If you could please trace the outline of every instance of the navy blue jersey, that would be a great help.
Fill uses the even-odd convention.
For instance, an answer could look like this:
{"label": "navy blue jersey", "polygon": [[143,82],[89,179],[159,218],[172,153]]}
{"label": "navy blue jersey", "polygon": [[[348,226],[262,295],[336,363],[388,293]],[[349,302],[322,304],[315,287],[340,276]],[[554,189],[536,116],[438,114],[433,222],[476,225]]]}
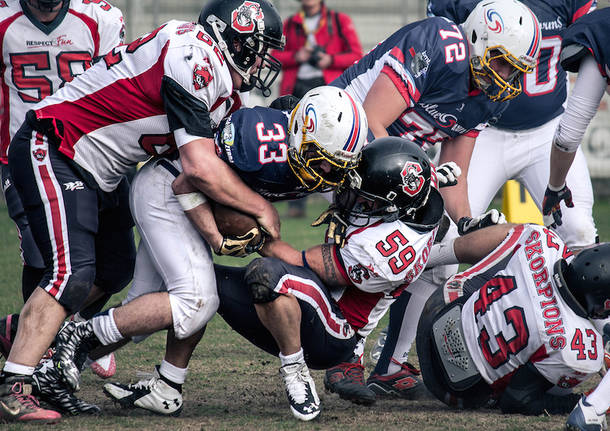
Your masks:
{"label": "navy blue jersey", "polygon": [[[605,8],[593,12],[569,27],[565,33],[562,46],[577,45],[584,47],[595,59],[602,75],[610,85],[610,8]],[[583,56],[581,51],[569,49],[565,53],[574,53],[570,55],[562,55],[562,66],[573,72],[578,72],[580,61]]]}
{"label": "navy blue jersey", "polygon": [[[523,92],[516,98],[510,101],[509,106],[499,119],[495,126],[502,129],[519,130],[534,128],[546,123],[563,112],[563,104],[567,96],[567,78],[565,70],[559,65],[559,57],[562,40],[562,34],[569,25],[596,7],[596,0],[522,0],[534,13],[539,20],[543,36],[538,64],[533,72],[524,76],[523,81]],[[461,24],[480,0],[429,0],[428,7],[428,15],[443,16]]]}
{"label": "navy blue jersey", "polygon": [[289,118],[286,112],[269,108],[256,107],[248,109],[240,109],[221,122],[215,141],[218,154],[241,178],[247,184],[254,190],[270,201],[294,199],[305,196],[308,192],[300,183],[293,173],[288,163],[288,155],[289,139],[288,128]]}
{"label": "navy blue jersey", "polygon": [[386,129],[390,135],[404,137],[425,147],[461,135],[477,136],[485,125],[504,110],[506,103],[492,102],[480,90],[471,88],[468,45],[463,31],[454,23],[448,19],[437,17],[415,22],[400,29],[378,45],[360,60],[349,68],[331,84],[344,89],[362,103],[374,81],[382,72],[390,78],[407,103],[407,109]]}

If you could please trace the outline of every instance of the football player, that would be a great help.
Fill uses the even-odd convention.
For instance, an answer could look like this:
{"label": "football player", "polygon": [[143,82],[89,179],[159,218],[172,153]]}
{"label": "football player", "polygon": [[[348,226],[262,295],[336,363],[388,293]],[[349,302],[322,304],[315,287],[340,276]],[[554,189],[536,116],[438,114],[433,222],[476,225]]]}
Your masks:
{"label": "football player", "polygon": [[[454,187],[442,191],[447,212],[464,233],[487,225],[502,222],[503,218],[495,210],[473,220],[467,196],[469,164],[476,137],[487,123],[496,121],[507,105],[506,101],[513,99],[521,93],[521,77],[535,68],[541,44],[541,34],[539,22],[530,9],[516,0],[494,0],[480,3],[461,26],[443,17],[432,17],[403,27],[378,45],[357,63],[345,71],[333,84],[342,88],[362,102],[369,121],[369,128],[376,138],[389,135],[398,136],[416,143],[426,148],[441,142],[439,163],[454,161],[462,169],[462,180]],[[396,304],[400,318],[406,314],[413,319],[409,322],[413,337],[419,314],[427,297],[437,286],[433,283],[424,283],[421,278],[410,294],[402,297]],[[391,380],[409,379],[412,384],[403,385],[407,393],[416,388],[418,382],[413,370],[400,361],[392,362],[387,358],[371,377],[387,377]],[[358,368],[357,374],[352,364],[344,364],[344,368],[351,371],[344,379],[327,380],[329,389],[340,394],[357,389],[363,379],[364,367]],[[340,373],[340,366],[328,374]]]}
{"label": "football player", "polygon": [[[267,53],[270,48],[282,48],[284,41],[279,14],[268,0],[211,0],[206,3],[197,22],[170,21],[129,44],[116,47],[81,76],[42,101],[26,114],[26,120],[11,142],[8,155],[11,175],[24,207],[34,237],[45,262],[45,275],[21,311],[18,332],[0,378],[0,402],[11,407],[1,412],[4,420],[58,419],[27,398],[27,390],[34,368],[51,342],[68,313],[78,310],[88,294],[94,280],[113,276],[115,269],[107,264],[100,241],[111,247],[116,243],[112,235],[96,236],[106,222],[98,202],[98,190],[112,193],[127,172],[140,162],[165,152],[178,151],[185,174],[192,182],[218,202],[235,207],[255,217],[272,237],[279,237],[279,218],[274,206],[249,188],[215,153],[213,135],[219,121],[242,105],[242,94],[256,87],[266,92],[280,70],[279,63]],[[148,323],[152,329],[167,327],[171,322],[171,310],[167,294],[146,295],[145,314],[116,313],[115,318]],[[55,359],[60,369],[60,357]]]}
{"label": "football player", "polygon": [[[92,318],[87,330],[108,350],[122,345],[133,336],[138,340],[160,328],[148,326],[146,322],[128,325],[111,317],[123,313],[139,316],[139,308],[148,294],[161,291],[169,298],[170,318],[165,325],[170,327],[166,354],[155,377],[131,384],[112,383],[104,386],[105,393],[126,408],[140,407],[160,414],[179,415],[184,404],[181,393],[191,355],[203,334],[205,325],[217,311],[218,299],[211,250],[222,255],[243,256],[259,249],[263,244],[254,239],[224,236],[218,231],[207,198],[184,180],[180,159],[159,158],[148,162],[134,177],[131,194],[131,209],[142,239],[138,252],[134,280],[123,306],[111,309],[104,315]],[[255,191],[272,201],[300,197],[310,193],[331,190],[343,182],[347,172],[355,168],[360,158],[360,151],[366,141],[367,123],[363,108],[344,91],[335,87],[324,86],[309,91],[291,112],[261,107],[240,109],[222,122],[214,139],[219,156]],[[62,355],[63,343],[58,343],[58,355]],[[69,343],[77,343],[74,337]]]}
{"label": "football player", "polygon": [[[524,0],[524,4],[531,8],[541,24],[542,39],[539,59],[532,73],[524,75],[521,85],[523,90],[508,106],[506,110],[494,124],[484,129],[477,137],[467,175],[468,197],[472,215],[479,216],[485,212],[499,189],[507,180],[517,179],[528,189],[540,210],[545,196],[544,186],[549,174],[549,156],[554,133],[562,113],[567,91],[567,73],[558,64],[562,34],[568,26],[595,8],[596,1],[590,0],[567,1],[563,0]],[[401,378],[398,365],[406,361],[415,337],[418,311],[432,292],[431,288],[422,295],[403,299],[392,307],[388,342],[388,348],[384,350],[370,381],[380,395],[401,396],[408,394],[398,385],[393,385]],[[597,234],[592,214],[593,196],[590,178],[584,155],[580,149],[576,161],[578,169],[572,171],[569,181],[573,186],[578,209],[568,211],[565,224],[559,228],[558,233],[571,249],[579,249],[595,243]],[[464,22],[480,0],[429,0],[428,11],[431,16],[444,16],[458,23]],[[446,240],[459,234],[452,228],[446,236]],[[444,269],[449,273],[457,271],[456,267]],[[442,270],[438,267],[433,270],[435,275]]]}
{"label": "football player", "polygon": [[[0,3],[0,37],[3,56],[0,83],[2,87],[2,112],[0,120],[0,168],[2,179],[2,187],[8,210],[18,229],[23,266],[22,273],[22,294],[25,302],[43,277],[45,266],[41,255],[35,242],[19,196],[12,182],[8,166],[8,149],[10,141],[24,121],[26,112],[45,97],[53,93],[87,69],[115,46],[123,42],[124,24],[121,11],[109,3],[95,3],[78,0],[29,0],[25,1],[5,1]],[[132,234],[132,226],[127,226],[113,247],[104,251],[113,262],[117,276],[110,280],[96,280],[96,287],[92,297],[104,295],[100,300],[99,307],[110,297],[109,293],[121,290],[130,281],[135,259],[135,246]],[[74,414],[100,411],[96,407],[81,401],[66,392],[40,394],[44,400],[63,410]],[[103,378],[110,377],[115,371],[114,357],[108,357],[92,364],[92,369]],[[10,336],[0,335],[1,352],[6,358],[13,340]],[[12,315],[7,318],[9,325],[17,325],[18,315]],[[128,184],[122,184],[119,193],[123,193],[127,203]],[[130,218],[129,212],[116,214],[116,218]],[[87,309],[91,316],[95,311]]]}
{"label": "football player", "polygon": [[[269,257],[253,260],[247,268],[216,267],[220,305],[219,312],[232,327],[257,346],[280,358],[280,374],[284,381],[291,411],[299,420],[311,420],[320,414],[320,401],[308,368],[326,369],[362,353],[364,339],[374,328],[389,306],[419,275],[426,264],[443,211],[442,199],[437,189],[434,168],[424,151],[415,144],[396,137],[386,137],[374,141],[364,148],[359,166],[348,174],[348,178],[338,190],[334,199],[336,215],[346,222],[344,247],[328,243],[300,251],[281,241],[267,242],[261,252]],[[374,395],[364,403],[374,402]]]}
{"label": "football player", "polygon": [[[538,415],[543,413],[564,414],[570,411],[579,400],[579,395],[572,393],[572,388],[600,370],[603,359],[603,341],[599,330],[609,314],[610,280],[607,264],[610,254],[610,243],[586,249],[574,257],[563,241],[552,230],[536,225],[516,225],[491,253],[467,270],[454,276],[427,301],[418,326],[416,345],[426,387],[439,399],[452,407],[469,409],[485,406],[499,406],[502,412]],[[455,241],[454,252],[459,246],[471,248],[463,236]]]}

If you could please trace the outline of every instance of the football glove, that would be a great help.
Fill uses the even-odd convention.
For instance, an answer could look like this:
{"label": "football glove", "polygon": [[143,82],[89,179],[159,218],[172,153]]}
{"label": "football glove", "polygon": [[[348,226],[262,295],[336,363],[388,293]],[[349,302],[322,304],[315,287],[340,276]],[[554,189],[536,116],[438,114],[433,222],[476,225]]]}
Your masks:
{"label": "football glove", "polygon": [[223,256],[244,257],[260,250],[263,246],[265,241],[265,235],[256,227],[254,227],[243,235],[225,235],[221,244],[219,250],[215,250],[215,254]]}
{"label": "football glove", "polygon": [[466,234],[482,228],[498,224],[504,224],[506,221],[504,214],[496,209],[492,209],[481,215],[473,218],[469,217],[463,217],[458,221],[457,226],[459,235],[464,235]]}
{"label": "football glove", "polygon": [[331,205],[313,222],[311,224],[312,227],[317,227],[323,224],[328,224],[329,226],[327,230],[327,237],[333,239],[336,246],[340,248],[345,245],[345,236],[348,225],[339,215],[335,207]]}
{"label": "football glove", "polygon": [[560,204],[562,200],[565,202],[566,207],[570,208],[574,207],[571,190],[565,185],[557,190],[548,185],[546,189],[542,205],[543,221],[545,226],[553,228],[562,225],[562,213],[560,208]]}
{"label": "football glove", "polygon": [[284,111],[292,111],[296,107],[300,100],[300,99],[292,95],[285,95],[277,98],[268,106],[271,108],[276,109]]}
{"label": "football glove", "polygon": [[436,168],[436,174],[439,188],[445,187],[454,186],[458,183],[458,178],[461,174],[461,170],[459,166],[454,162],[447,162],[442,164]]}

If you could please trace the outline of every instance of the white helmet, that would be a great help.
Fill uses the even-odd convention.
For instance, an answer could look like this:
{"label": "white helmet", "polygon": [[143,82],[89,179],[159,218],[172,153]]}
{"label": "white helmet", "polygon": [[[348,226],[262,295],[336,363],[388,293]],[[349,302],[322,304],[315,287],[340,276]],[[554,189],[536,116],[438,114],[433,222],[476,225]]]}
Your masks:
{"label": "white helmet", "polygon": [[365,144],[368,131],[368,123],[362,105],[340,88],[329,86],[321,86],[308,91],[293,110],[290,119],[288,162],[294,174],[308,190],[324,191],[336,187],[342,183],[348,171],[356,167],[360,158],[360,152]]}
{"label": "white helmet", "polygon": [[[500,101],[512,99],[521,93],[521,84],[520,80],[522,73],[530,73],[536,65],[542,37],[539,23],[536,17],[530,9],[522,3],[516,0],[484,0],[477,4],[463,24],[463,28],[467,36],[470,52],[470,64],[475,84],[488,95],[491,100]],[[505,80],[489,66],[494,59],[502,59],[509,63],[514,69],[509,78]]]}

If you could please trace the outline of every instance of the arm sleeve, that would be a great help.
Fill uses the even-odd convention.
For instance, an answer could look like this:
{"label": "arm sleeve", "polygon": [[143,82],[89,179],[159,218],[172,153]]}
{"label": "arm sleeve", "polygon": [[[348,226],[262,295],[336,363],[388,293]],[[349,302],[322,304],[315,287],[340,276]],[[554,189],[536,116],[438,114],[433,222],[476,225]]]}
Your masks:
{"label": "arm sleeve", "polygon": [[500,407],[503,413],[516,413],[530,415],[539,415],[546,411],[551,414],[565,414],[570,412],[574,407],[581,396],[577,394],[569,394],[564,396],[552,395],[547,392],[553,385],[540,374],[533,364],[528,363],[516,371],[507,387],[500,398]]}
{"label": "arm sleeve", "polygon": [[580,63],[579,73],[573,90],[569,97],[566,110],[555,133],[554,143],[557,148],[566,152],[575,152],[580,144],[587,128],[596,112],[606,87],[606,81],[599,71],[596,60],[590,55],[587,55]]}
{"label": "arm sleeve", "polygon": [[100,22],[99,30],[100,42],[99,52],[96,56],[101,57],[107,54],[111,49],[120,44],[124,43],[125,32],[125,28],[123,16],[121,10],[116,7],[114,7],[104,14],[104,20]]}
{"label": "arm sleeve", "polygon": [[173,132],[180,129],[185,129],[187,134],[197,137],[214,138],[208,108],[202,101],[194,97],[171,78],[163,76],[161,90],[165,109],[168,119],[170,130]]}

